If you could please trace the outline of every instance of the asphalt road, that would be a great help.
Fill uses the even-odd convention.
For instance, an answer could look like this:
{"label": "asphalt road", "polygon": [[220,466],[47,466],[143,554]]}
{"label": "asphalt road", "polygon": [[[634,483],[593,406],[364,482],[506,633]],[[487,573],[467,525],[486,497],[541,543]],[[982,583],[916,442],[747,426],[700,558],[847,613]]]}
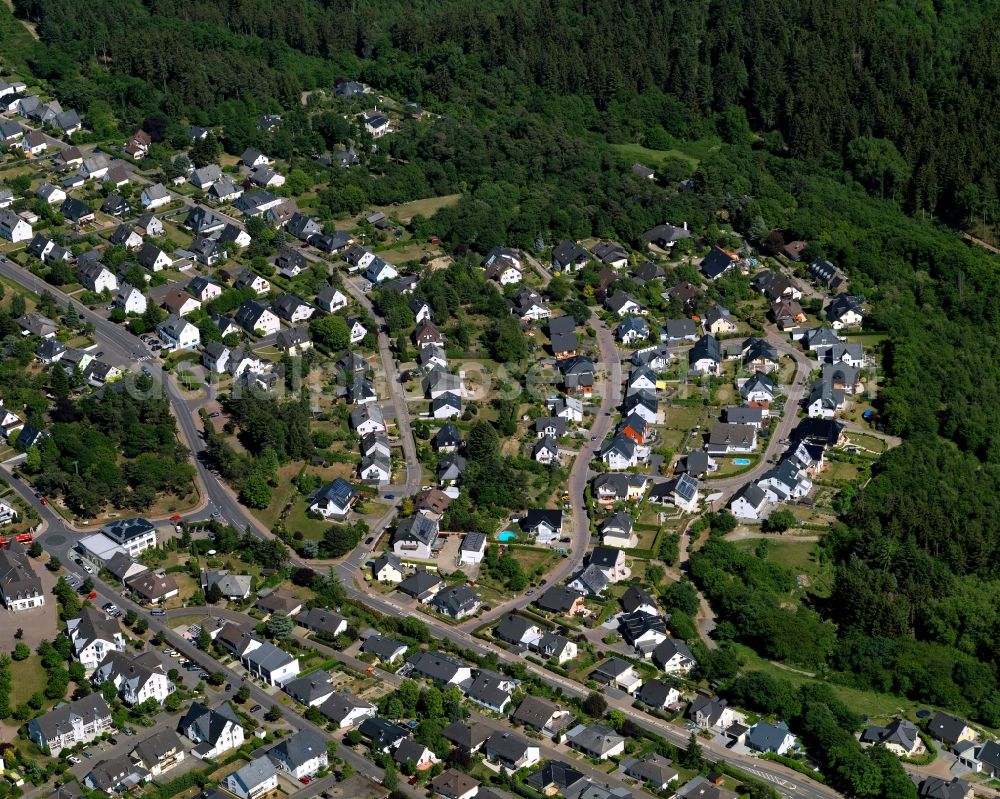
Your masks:
{"label": "asphalt road", "polygon": [[[178,421],[181,435],[195,456],[199,479],[209,506],[232,525],[266,536],[270,535],[200,461],[204,445],[193,419],[193,409],[174,382],[165,378],[158,364],[151,360],[150,371],[163,382]],[[503,659],[527,666],[548,684],[574,696],[585,696],[587,689],[490,644],[477,641],[466,632],[429,617],[423,618],[436,635],[484,654],[491,651]],[[573,555],[561,563],[559,580],[581,563],[589,540],[589,526],[582,500],[590,463],[585,450],[579,455],[570,479],[574,524]],[[609,329],[602,325],[596,326],[601,357],[609,371],[608,387],[592,432],[600,441],[611,426],[611,417],[603,415],[619,403],[621,382],[621,363]],[[413,608],[405,608],[388,599],[359,591],[354,580],[369,548],[362,544],[335,568],[349,597],[390,615],[411,615]],[[826,799],[838,794],[779,765],[753,760],[753,772],[774,784],[784,795]],[[124,363],[133,360],[142,347],[136,338],[120,327],[81,306],[81,317],[92,322],[105,350]],[[69,563],[68,551],[75,541],[63,522],[48,506],[42,506],[24,486],[12,481],[19,493],[37,509],[50,527],[39,539],[47,550]],[[624,711],[639,724],[681,745],[687,740],[688,731],[633,709],[628,701],[609,698],[610,705]],[[47,289],[65,304],[70,298],[5,258],[0,261],[0,273],[38,294]],[[219,667],[203,653],[165,627],[156,617],[149,617],[152,630],[163,629],[169,642],[196,663],[211,663],[211,671]],[[98,593],[126,609],[146,612],[97,579]],[[384,334],[380,336],[380,350],[389,383],[398,383],[398,375]],[[396,421],[404,441],[413,446],[404,399]],[[746,758],[705,746],[712,755],[744,768],[748,767]],[[255,702],[271,701],[255,686],[250,689]],[[312,726],[306,720],[294,715],[297,724]],[[364,774],[362,758],[355,769]],[[408,486],[414,470],[408,469]],[[394,393],[394,404],[402,398]],[[303,562],[292,556],[294,565]]]}
{"label": "asphalt road", "polygon": [[[547,583],[555,585],[579,569],[587,551],[591,539],[590,522],[583,494],[590,478],[590,463],[615,422],[615,410],[621,402],[622,370],[620,354],[611,331],[595,314],[588,322],[596,332],[600,355],[600,367],[605,371],[605,378],[602,382],[601,399],[597,414],[579,449],[569,476],[567,487],[571,505],[571,554],[556,563],[546,576]],[[534,598],[524,595],[505,603],[496,605],[490,612],[458,625],[464,629],[473,629],[529,604]]]}

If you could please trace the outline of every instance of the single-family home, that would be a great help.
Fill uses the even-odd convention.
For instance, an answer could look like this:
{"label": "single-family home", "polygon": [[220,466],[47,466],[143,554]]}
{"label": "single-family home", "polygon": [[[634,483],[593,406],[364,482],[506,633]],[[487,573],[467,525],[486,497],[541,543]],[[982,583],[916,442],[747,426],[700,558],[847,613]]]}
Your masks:
{"label": "single-family home", "polygon": [[714,335],[708,333],[700,338],[692,347],[688,354],[689,366],[690,370],[704,375],[718,375],[722,358],[719,342]]}
{"label": "single-family home", "polygon": [[540,762],[540,751],[539,747],[527,739],[513,732],[498,730],[488,737],[483,746],[484,755],[488,761],[512,771],[529,768]]}
{"label": "single-family home", "polygon": [[183,746],[175,731],[168,729],[160,729],[137,744],[130,754],[137,764],[143,767],[153,776],[159,776],[182,762],[186,754]]}
{"label": "single-family home", "polygon": [[296,780],[314,776],[318,771],[326,769],[329,765],[327,741],[322,735],[310,729],[303,729],[282,739],[268,751],[267,755],[279,769],[288,773]]}
{"label": "single-family home", "polygon": [[340,729],[356,726],[371,718],[375,717],[376,709],[374,705],[359,698],[348,692],[344,691],[335,693],[318,706],[320,713]]}
{"label": "single-family home", "polygon": [[198,328],[188,322],[178,315],[171,315],[157,326],[156,331],[165,348],[169,351],[197,349],[200,343],[200,332]]}
{"label": "single-family home", "polygon": [[567,734],[567,742],[569,746],[593,759],[601,761],[617,757],[624,754],[626,738],[603,724],[593,724],[588,726],[579,725]]}
{"label": "single-family home", "polygon": [[678,639],[666,638],[654,649],[652,654],[653,660],[660,669],[669,674],[688,674],[697,664],[696,659],[686,644]]}
{"label": "single-family home", "polygon": [[[278,787],[278,775],[273,762],[268,756],[260,756],[246,764],[224,778],[223,783],[227,789],[241,799],[257,799],[269,793]],[[323,751],[325,756],[325,741]]]}
{"label": "single-family home", "polygon": [[437,521],[422,513],[418,513],[398,522],[392,540],[394,553],[401,558],[409,558],[419,560],[431,560],[433,555],[432,549],[438,535],[439,529]]}
{"label": "single-family home", "polygon": [[702,260],[699,267],[700,272],[710,281],[717,280],[739,261],[739,257],[735,254],[724,250],[717,246],[713,246],[711,250]]}
{"label": "single-family home", "polygon": [[755,521],[762,519],[770,503],[767,492],[755,483],[747,483],[735,494],[730,502],[730,511],[739,519],[745,519]]}

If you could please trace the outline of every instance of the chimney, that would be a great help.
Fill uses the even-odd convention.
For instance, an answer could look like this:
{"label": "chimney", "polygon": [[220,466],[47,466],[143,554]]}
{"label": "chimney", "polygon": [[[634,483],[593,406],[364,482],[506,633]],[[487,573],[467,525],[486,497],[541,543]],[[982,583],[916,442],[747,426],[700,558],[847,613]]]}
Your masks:
{"label": "chimney", "polygon": [[685,220],[683,223],[683,228],[686,232],[688,228],[687,223]]}

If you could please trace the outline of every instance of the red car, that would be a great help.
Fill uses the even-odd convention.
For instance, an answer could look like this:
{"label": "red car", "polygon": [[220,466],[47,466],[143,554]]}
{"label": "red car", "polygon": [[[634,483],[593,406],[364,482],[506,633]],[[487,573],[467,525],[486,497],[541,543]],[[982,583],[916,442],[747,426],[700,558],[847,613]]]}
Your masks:
{"label": "red car", "polygon": [[88,600],[93,600],[97,598],[97,593],[95,592],[90,592],[87,597]]}
{"label": "red car", "polygon": [[300,777],[299,780],[303,785],[307,785],[312,781],[311,777],[307,776]]}
{"label": "red car", "polygon": [[44,497],[40,497],[40,503],[43,505],[47,505],[47,499]]}
{"label": "red car", "polygon": [[170,521],[180,521],[182,517],[178,514],[176,514],[170,517]]}

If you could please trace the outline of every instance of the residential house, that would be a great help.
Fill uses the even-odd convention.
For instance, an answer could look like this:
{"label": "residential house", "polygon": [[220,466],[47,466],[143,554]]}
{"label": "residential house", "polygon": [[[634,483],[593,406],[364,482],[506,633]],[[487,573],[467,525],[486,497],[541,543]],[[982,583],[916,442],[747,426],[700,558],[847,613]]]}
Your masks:
{"label": "residential house", "polygon": [[488,761],[503,767],[512,772],[531,767],[540,762],[540,751],[539,747],[516,733],[505,731],[497,731],[487,738],[483,747],[485,757]]}
{"label": "residential house", "polygon": [[624,511],[619,511],[606,519],[601,526],[602,543],[607,547],[628,548],[635,548],[638,544],[638,535],[634,532],[632,517]]}
{"label": "residential house", "polygon": [[477,796],[480,785],[479,781],[454,768],[449,768],[436,777],[431,781],[430,786],[434,793],[449,799],[472,799]]}
{"label": "residential house", "polygon": [[593,483],[594,495],[598,502],[605,505],[617,502],[640,500],[645,494],[650,481],[642,474],[627,474],[606,473],[595,476]]}
{"label": "residential house", "polygon": [[279,769],[288,773],[296,780],[300,780],[304,777],[312,777],[319,771],[324,770],[329,766],[327,739],[310,729],[303,729],[282,739],[268,751],[267,755]]}
{"label": "residential house", "polygon": [[220,166],[216,164],[210,164],[194,170],[191,174],[189,180],[193,186],[206,192],[214,183],[222,178],[222,172]]}
{"label": "residential house", "polygon": [[155,526],[147,520],[141,517],[119,519],[100,527],[100,532],[122,548],[133,557],[137,557],[145,550],[156,546],[157,536]]}
{"label": "residential house", "polygon": [[635,693],[642,685],[642,677],[630,663],[618,657],[611,657],[600,664],[590,673],[589,678],[600,684],[616,687],[631,695]]}
{"label": "residential house", "polygon": [[283,613],[288,616],[295,616],[302,611],[302,600],[297,596],[289,591],[279,588],[266,593],[262,591],[254,605],[255,609],[267,615],[278,613]]}
{"label": "residential house", "polygon": [[566,735],[569,746],[593,759],[600,761],[618,757],[624,753],[626,739],[603,724],[594,724],[587,726],[580,725]]}
{"label": "residential house", "polygon": [[639,781],[654,791],[665,792],[678,780],[679,773],[670,766],[671,761],[654,752],[627,763],[623,762],[623,772],[626,776]]}
{"label": "residential house", "polygon": [[591,257],[587,251],[575,242],[569,241],[563,241],[554,248],[552,254],[552,265],[554,270],[558,272],[569,271],[578,271],[588,264]]}
{"label": "residential house", "polygon": [[715,336],[710,333],[701,337],[694,345],[688,353],[689,367],[691,371],[704,375],[718,375],[722,359],[720,345]]}
{"label": "residential house", "polygon": [[352,409],[350,416],[351,426],[359,435],[363,436],[373,433],[386,433],[387,427],[381,409],[377,403],[363,403]]}
{"label": "residential house", "polygon": [[123,218],[132,214],[132,208],[129,202],[120,194],[116,193],[111,193],[105,200],[100,209],[102,213],[112,216]]}
{"label": "residential house", "polygon": [[545,304],[540,294],[525,285],[515,295],[512,301],[512,312],[524,322],[530,323],[551,317],[551,311]]}
{"label": "residential house", "polygon": [[149,772],[151,776],[159,776],[184,761],[186,753],[180,740],[174,731],[169,729],[161,729],[146,738],[136,745],[130,754],[137,764]]}
{"label": "residential house", "polygon": [[769,310],[769,314],[780,330],[784,331],[791,330],[806,321],[806,316],[801,306],[798,301],[786,298],[781,298],[772,304]]}
{"label": "residential house", "polygon": [[664,641],[667,633],[665,620],[663,616],[658,614],[650,614],[640,610],[629,613],[622,613],[617,618],[618,630],[626,644],[633,647],[641,658],[649,658],[658,645]]}
{"label": "residential house", "polygon": [[552,400],[548,403],[549,409],[552,416],[563,419],[567,422],[571,422],[579,424],[583,421],[583,403],[578,399],[571,397],[560,397]]}
{"label": "residential house", "polygon": [[547,797],[557,794],[578,797],[581,791],[590,784],[581,772],[571,765],[561,761],[547,760],[539,769],[531,774],[524,780],[525,784]]}
{"label": "residential house", "polygon": [[751,337],[742,342],[741,353],[741,362],[744,369],[769,374],[777,369],[780,365],[780,360],[776,348],[765,339],[755,337]]}
{"label": "residential house", "polygon": [[29,721],[27,725],[28,738],[42,749],[55,756],[65,748],[71,748],[80,743],[86,743],[110,730],[113,725],[111,711],[107,703],[99,693],[94,693],[74,701],[62,703],[50,711]]}
{"label": "residential house", "polygon": [[346,307],[347,305],[347,298],[340,290],[329,284],[325,284],[317,295],[316,300],[317,306],[328,313],[332,313]]}
{"label": "residential house", "polygon": [[128,756],[124,754],[97,762],[89,772],[84,776],[83,785],[93,791],[108,795],[126,792],[149,780],[150,776],[146,770],[131,760]]}
{"label": "residential house", "polygon": [[72,643],[74,657],[81,662],[86,672],[90,673],[103,661],[107,653],[112,651],[125,652],[125,643],[118,620],[88,604],[82,609],[79,617],[68,620],[66,632]]}
{"label": "residential house", "polygon": [[616,337],[619,342],[625,345],[631,345],[646,341],[649,336],[649,327],[646,321],[640,317],[628,316],[620,323],[616,329]]}
{"label": "residential house", "polygon": [[241,657],[241,663],[250,675],[257,677],[270,685],[279,687],[297,676],[300,670],[298,658],[267,642],[258,642],[259,645],[252,648]]}
{"label": "residential house", "polygon": [[524,532],[535,536],[536,543],[540,545],[548,545],[557,540],[562,534],[563,514],[561,509],[534,509],[529,511],[519,521],[520,529]]}
{"label": "residential house", "polygon": [[726,251],[717,246],[713,246],[711,250],[702,260],[699,267],[700,272],[710,281],[717,280],[739,261],[739,257],[735,254]]}
{"label": "residential house", "polygon": [[454,620],[462,619],[475,614],[480,609],[481,601],[477,593],[467,585],[458,585],[449,587],[437,592],[429,604],[435,611]]}
{"label": "residential house", "polygon": [[188,251],[193,254],[197,262],[206,266],[214,266],[224,260],[225,256],[225,252],[219,245],[217,241],[202,235],[196,235],[188,247]]}
{"label": "residential house", "polygon": [[472,669],[466,664],[439,652],[429,651],[416,653],[407,661],[412,667],[411,676],[417,679],[425,679],[443,686],[460,685],[472,680]]}
{"label": "residential house", "polygon": [[711,455],[723,455],[751,453],[757,446],[757,429],[751,425],[740,424],[716,423],[710,430],[706,451]]}
{"label": "residential house", "polygon": [[202,570],[200,578],[200,586],[204,592],[217,587],[224,598],[234,600],[244,600],[249,597],[252,586],[252,577],[248,575],[240,575],[232,574],[225,570],[217,571]]}
{"label": "residential house", "polygon": [[148,571],[130,579],[127,585],[140,602],[153,605],[158,604],[179,595],[179,587],[174,577],[168,574],[160,574]]}
{"label": "residential house", "polygon": [[[251,761],[224,778],[223,783],[227,789],[241,799],[257,799],[278,788],[278,775],[272,760],[266,756],[261,756]],[[326,751],[324,743],[324,755]]]}
{"label": "residential house", "polygon": [[736,335],[738,328],[736,321],[728,309],[716,304],[707,310],[701,324],[706,333],[710,333],[714,336],[731,336]]}
{"label": "residential house", "polygon": [[124,653],[113,650],[108,653],[90,678],[96,687],[109,683],[113,684],[125,705],[134,706],[151,699],[160,705],[176,687],[168,680],[156,653],[149,652],[134,658]]}
{"label": "residential house", "polygon": [[619,434],[603,445],[598,455],[611,471],[618,471],[633,468],[638,464],[637,444],[629,437]]}
{"label": "residential house", "polygon": [[676,687],[658,679],[644,681],[637,695],[637,699],[644,704],[657,710],[663,711],[680,703],[681,695]]}
{"label": "residential house", "polygon": [[376,634],[365,639],[362,645],[361,652],[372,655],[383,663],[393,664],[404,656],[408,648],[406,644],[400,641]]}
{"label": "residential house", "polygon": [[846,289],[847,279],[846,275],[842,271],[827,260],[817,259],[807,266],[807,270],[814,279],[821,285],[827,289],[834,292]]}
{"label": "residential house", "polygon": [[376,256],[369,264],[364,273],[365,278],[372,283],[377,285],[393,279],[398,276],[398,272],[393,265]]}
{"label": "residential house", "polygon": [[[207,235],[221,230],[226,226],[226,221],[221,217],[204,207],[196,205],[190,209],[184,221],[184,225],[198,235]],[[155,235],[149,232],[148,235]]]}
{"label": "residential house", "polygon": [[110,244],[121,246],[130,251],[138,250],[143,245],[143,239],[130,225],[122,224],[115,229],[109,239]]}
{"label": "residential house", "polygon": [[0,209],[0,238],[2,238],[15,243],[30,240],[33,234],[31,225],[20,216],[8,208]]}
{"label": "residential house", "polygon": [[966,741],[976,741],[976,732],[961,719],[938,710],[927,725],[927,732],[934,738],[950,747]]}
{"label": "residential house", "polygon": [[[5,548],[0,549],[0,601],[8,611],[15,613],[45,606],[45,596],[43,592],[41,580],[35,571],[21,542],[12,537]],[[18,444],[28,426],[26,424],[18,438]]]}
{"label": "residential house", "polygon": [[[313,607],[296,619],[298,624],[313,632],[332,638],[345,634],[348,629],[348,622],[346,618],[325,608]],[[295,607],[287,607],[288,600],[286,596],[284,611],[289,615],[294,615],[299,611],[291,612]],[[301,603],[297,606],[301,609]]]}
{"label": "residential house", "polygon": [[142,191],[140,197],[140,201],[143,208],[147,210],[152,210],[169,204],[172,198],[167,188],[161,183],[156,183],[145,187]]}
{"label": "residential house", "polygon": [[553,354],[558,359],[570,358],[576,354],[578,346],[575,320],[572,316],[567,315],[549,319],[548,327]]}
{"label": "residential house", "polygon": [[688,716],[697,728],[723,730],[729,727],[736,719],[735,713],[725,700],[699,694],[694,700],[688,710]]}
{"label": "residential house", "polygon": [[551,586],[534,603],[542,610],[561,615],[577,615],[584,610],[584,593],[562,586]]}
{"label": "residential house", "polygon": [[544,634],[532,647],[541,657],[561,665],[576,658],[578,654],[578,647],[576,643],[565,636],[550,632]]}
{"label": "residential house", "polygon": [[646,315],[648,312],[639,302],[634,296],[627,292],[619,290],[606,299],[605,306],[613,313],[620,317],[624,317],[628,315]]}
{"label": "residential house", "polygon": [[147,213],[140,216],[136,223],[137,230],[142,234],[146,236],[157,237],[164,235],[164,228],[162,223],[156,216]]}
{"label": "residential house", "polygon": [[80,225],[94,222],[95,216],[94,211],[82,201],[73,197],[67,197],[60,206],[60,211],[66,220],[75,224]]}
{"label": "residential house", "polygon": [[336,692],[319,706],[320,713],[340,729],[356,726],[375,716],[376,710],[375,706],[347,692]]}
{"label": "residential house", "polygon": [[501,714],[506,712],[507,706],[511,701],[517,682],[486,669],[478,669],[471,683],[463,689],[465,696],[472,701],[496,713]]}
{"label": "residential house", "polygon": [[179,316],[172,315],[158,325],[156,331],[167,352],[179,350],[196,350],[200,343],[200,330]]}
{"label": "residential house", "polygon": [[99,261],[90,261],[78,266],[77,275],[81,284],[90,291],[98,294],[116,291],[118,287],[118,281],[114,274]]}
{"label": "residential house", "polygon": [[379,138],[391,132],[390,121],[388,117],[381,113],[374,111],[362,115],[362,122],[366,132],[374,138]]}
{"label": "residential house", "polygon": [[679,241],[691,238],[692,234],[687,227],[686,221],[682,227],[677,227],[667,223],[659,225],[643,233],[643,239],[650,244],[666,250],[671,248]]}
{"label": "residential house", "polygon": [[307,320],[313,316],[314,308],[299,298],[291,294],[285,293],[278,296],[274,301],[272,305],[275,314],[286,321],[293,324]]}
{"label": "residential house", "polygon": [[137,256],[137,261],[141,266],[154,273],[170,267],[173,263],[173,259],[162,249],[152,242],[145,242]]}
{"label": "residential house", "polygon": [[67,197],[66,191],[48,182],[44,182],[35,191],[36,197],[51,205],[64,202]]}
{"label": "residential house", "polygon": [[398,591],[422,603],[428,603],[443,587],[443,580],[435,573],[426,571],[422,567],[418,567],[415,571],[403,579],[397,586]]}
{"label": "residential house", "polygon": [[736,518],[757,521],[762,519],[769,505],[769,500],[767,492],[754,483],[747,483],[735,494],[730,502],[730,510]]}
{"label": "residential house", "polygon": [[311,499],[309,510],[320,514],[326,519],[342,519],[346,517],[357,498],[357,492],[349,483],[341,478],[337,478],[319,490]]}
{"label": "residential house", "polygon": [[683,641],[672,638],[666,638],[652,653],[653,660],[660,669],[669,674],[687,674],[698,664],[693,654]]}
{"label": "residential house", "polygon": [[795,738],[784,721],[780,721],[775,724],[761,720],[754,724],[746,734],[746,742],[750,749],[763,753],[773,753],[779,755],[786,755],[796,744]]}
{"label": "residential house", "polygon": [[614,269],[619,270],[628,265],[628,254],[622,245],[616,242],[608,242],[602,241],[591,247],[591,253],[596,260]]}
{"label": "residential house", "polygon": [[165,295],[160,305],[171,314],[183,317],[200,309],[202,305],[201,301],[186,291],[177,287],[172,287]]}
{"label": "residential house", "polygon": [[280,320],[265,304],[252,300],[246,300],[238,309],[235,316],[235,322],[248,332],[263,336],[275,335],[280,329]]}
{"label": "residential house", "polygon": [[834,298],[829,304],[826,310],[826,317],[828,321],[835,330],[840,330],[861,326],[866,315],[860,298],[841,294]]}
{"label": "residential house", "polygon": [[430,749],[409,737],[400,743],[393,755],[393,759],[399,766],[416,771],[424,771],[440,761]]}
{"label": "residential house", "polygon": [[463,538],[459,551],[459,565],[477,565],[481,563],[484,557],[488,542],[486,534],[479,532],[468,532]]}
{"label": "residential house", "polygon": [[913,757],[924,752],[926,748],[919,736],[919,732],[914,723],[906,719],[896,719],[884,727],[874,726],[866,728],[862,733],[860,739],[862,746],[883,745],[891,752],[899,757]]}

